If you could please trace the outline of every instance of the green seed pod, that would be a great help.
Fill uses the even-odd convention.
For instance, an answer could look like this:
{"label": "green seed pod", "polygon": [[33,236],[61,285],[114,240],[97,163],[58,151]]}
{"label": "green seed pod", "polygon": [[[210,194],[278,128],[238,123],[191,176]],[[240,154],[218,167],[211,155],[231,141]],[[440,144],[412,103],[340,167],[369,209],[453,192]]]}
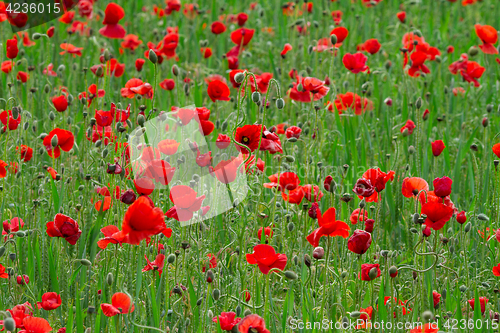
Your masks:
{"label": "green seed pod", "polygon": [[296,280],[298,277],[296,273],[292,271],[285,271],[284,274],[287,279],[292,280]]}
{"label": "green seed pod", "polygon": [[220,290],[218,289],[214,289],[212,293],[213,298],[215,301],[219,300],[220,296]]}
{"label": "green seed pod", "polygon": [[105,49],[104,52],[103,57],[104,55],[104,59],[107,63],[107,61],[111,60],[111,52],[107,49]]}
{"label": "green seed pod", "polygon": [[302,83],[299,83],[296,88],[298,90],[296,91],[302,92],[303,91],[303,87]]}
{"label": "green seed pod", "polygon": [[55,115],[53,111],[50,111],[49,114],[49,119],[52,121],[56,120],[55,119]]}
{"label": "green seed pod", "polygon": [[16,236],[22,238],[26,236],[25,232],[23,231],[17,231],[16,234]]}
{"label": "green seed pod", "polygon": [[489,221],[488,215],[487,217],[485,214],[481,213],[482,214],[478,214],[477,218],[482,221]]}
{"label": "green seed pod", "polygon": [[170,254],[167,258],[167,262],[171,264],[175,262],[176,256],[174,254]]}
{"label": "green seed pod", "polygon": [[90,265],[91,267],[91,262],[89,260],[85,259],[80,259],[79,261],[81,265],[89,267]]}
{"label": "green seed pod", "polygon": [[465,225],[464,230],[467,234],[471,229],[471,222],[469,222]]}
{"label": "green seed pod", "polygon": [[41,34],[39,33],[35,33],[32,35],[32,39],[35,40],[37,40],[41,38]]}
{"label": "green seed pod", "polygon": [[369,272],[369,277],[372,281],[373,280],[377,277],[378,273],[378,272],[377,268],[372,268]]}
{"label": "green seed pod", "polygon": [[108,153],[108,149],[106,147],[102,152],[102,157],[103,159],[107,157]]}
{"label": "green seed pod", "polygon": [[259,103],[261,98],[260,93],[256,91],[252,93],[252,101],[255,103]]}
{"label": "green seed pod", "polygon": [[361,312],[357,311],[354,311],[350,313],[350,317],[354,319],[356,319],[360,317],[361,316]]}
{"label": "green seed pod", "polygon": [[291,137],[286,141],[293,143],[297,142],[299,140],[295,137]]}
{"label": "green seed pod", "polygon": [[12,317],[8,317],[4,319],[3,324],[4,328],[9,332],[14,332],[16,329],[16,325],[15,321]]}
{"label": "green seed pod", "polygon": [[109,272],[106,278],[106,281],[109,286],[111,286],[112,285],[114,280],[113,273],[111,272]]}
{"label": "green seed pod", "polygon": [[179,74],[179,68],[175,63],[172,67],[172,73],[174,76],[178,76]]}
{"label": "green seed pod", "polygon": [[250,309],[246,309],[243,314],[244,318],[245,317],[249,315],[252,314],[251,310]]}
{"label": "green seed pod", "polygon": [[389,269],[389,274],[392,275],[396,274],[398,271],[396,266],[391,266]]}
{"label": "green seed pod", "polygon": [[289,222],[291,223],[288,223],[287,227],[289,232],[292,232],[293,231],[295,226],[293,222]]}
{"label": "green seed pod", "polygon": [[74,98],[72,94],[68,94],[67,98],[68,102],[68,104],[71,104],[73,102]]}
{"label": "green seed pod", "polygon": [[418,110],[419,109],[422,107],[422,100],[420,97],[416,100],[415,105]]}
{"label": "green seed pod", "polygon": [[245,74],[241,72],[240,72],[238,73],[234,76],[234,78],[235,82],[239,84],[242,83],[245,77]]}
{"label": "green seed pod", "polygon": [[334,34],[333,33],[330,37],[330,40],[333,45],[337,44],[338,39],[336,35]]}
{"label": "green seed pod", "polygon": [[284,108],[285,104],[284,100],[282,98],[278,98],[276,101],[276,105],[277,109],[281,110],[282,109]]}
{"label": "green seed pod", "polygon": [[0,258],[3,257],[4,253],[5,255],[6,249],[4,246],[0,246]]}
{"label": "green seed pod", "polygon": [[52,147],[56,147],[58,144],[58,139],[57,135],[54,135],[52,139],[51,138],[51,143]]}
{"label": "green seed pod", "polygon": [[100,66],[96,69],[95,75],[98,77],[99,77],[103,76],[104,72],[103,68],[104,67]]}
{"label": "green seed pod", "polygon": [[138,114],[137,121],[140,127],[144,126],[145,121],[145,117],[141,114],[139,116]]}
{"label": "green seed pod", "polygon": [[203,301],[203,297],[200,297],[197,301],[196,305],[199,306],[201,305]]}
{"label": "green seed pod", "polygon": [[293,156],[289,155],[286,156],[286,161],[289,162],[293,163],[294,161],[295,163],[295,158]]}
{"label": "green seed pod", "polygon": [[462,293],[466,291],[467,289],[467,287],[463,285],[459,287],[459,289]]}

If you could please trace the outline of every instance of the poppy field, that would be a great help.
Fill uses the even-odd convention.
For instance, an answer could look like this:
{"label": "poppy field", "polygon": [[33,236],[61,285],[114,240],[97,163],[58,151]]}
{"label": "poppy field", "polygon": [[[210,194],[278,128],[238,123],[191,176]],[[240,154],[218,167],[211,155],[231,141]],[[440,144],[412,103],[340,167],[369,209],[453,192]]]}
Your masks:
{"label": "poppy field", "polygon": [[16,0],[0,1],[0,208],[0,329],[5,332],[29,333],[64,332],[227,332],[238,333],[313,332],[500,332],[500,107],[499,2],[494,0],[347,0],[297,1],[208,0],[204,1],[164,0],[117,1],[69,0],[25,7]]}

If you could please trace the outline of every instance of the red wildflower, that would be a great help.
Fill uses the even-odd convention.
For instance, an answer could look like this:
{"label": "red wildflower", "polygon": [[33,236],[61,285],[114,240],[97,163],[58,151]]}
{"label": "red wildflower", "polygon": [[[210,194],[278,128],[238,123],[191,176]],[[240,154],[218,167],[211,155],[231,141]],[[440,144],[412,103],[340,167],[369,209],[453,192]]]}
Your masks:
{"label": "red wildflower", "polygon": [[159,83],[159,84],[162,89],[169,91],[173,90],[175,87],[175,80],[171,79],[166,79]]}
{"label": "red wildflower", "polygon": [[349,237],[349,233],[350,227],[346,223],[342,221],[336,220],[336,212],[335,208],[330,208],[322,215],[318,207],[317,209],[317,215],[319,228],[315,229],[311,234],[307,236],[307,240],[312,246],[317,247],[319,243],[320,238],[324,236],[335,237],[339,236],[345,238]]}
{"label": "red wildflower", "polygon": [[454,212],[453,208],[441,203],[435,202],[428,202],[423,204],[422,205],[421,210],[421,214],[425,214],[427,217],[425,223],[425,225],[435,230],[439,230],[443,228],[447,221],[453,216]]}
{"label": "red wildflower", "polygon": [[158,271],[159,273],[160,278],[161,276],[165,262],[165,255],[160,253],[159,252],[153,262],[150,262],[146,255],[145,254],[145,258],[147,262],[146,266],[142,269],[142,272],[153,270],[154,271]]}
{"label": "red wildflower", "polygon": [[284,59],[286,55],[289,51],[293,50],[292,49],[292,45],[288,43],[287,42],[284,46],[284,47],[280,54]]}
{"label": "red wildflower", "polygon": [[221,34],[226,31],[226,27],[223,23],[219,21],[216,21],[211,24],[211,32],[216,35],[217,35]]}
{"label": "red wildflower", "polygon": [[233,327],[237,325],[241,320],[241,318],[236,318],[236,313],[234,312],[223,312],[217,317],[215,317],[211,320],[215,323],[219,323],[221,330],[226,331],[232,331]]}
{"label": "red wildflower", "polygon": [[410,135],[412,134],[415,127],[416,127],[413,121],[409,119],[406,123],[400,130],[401,133],[405,132],[406,129],[409,136]]}
{"label": "red wildflower", "polygon": [[151,200],[146,196],[140,196],[133,204],[129,206],[125,214],[122,224],[122,229],[121,233],[128,236],[128,242],[133,245],[138,245],[145,238],[148,243],[151,236],[162,233],[168,237],[171,232],[165,225],[163,213],[160,207],[155,207]]}
{"label": "red wildflower", "polygon": [[229,98],[230,92],[229,87],[223,82],[219,80],[214,80],[209,83],[207,90],[207,92],[211,100],[214,102],[218,100],[224,101],[228,101],[231,99]]}
{"label": "red wildflower", "polygon": [[77,222],[68,216],[59,213],[54,217],[54,221],[48,222],[46,225],[47,229],[46,231],[49,237],[59,237],[63,238],[72,245],[75,245],[82,233]]}
{"label": "red wildflower", "polygon": [[63,54],[67,53],[71,54],[74,57],[78,56],[82,56],[82,52],[83,48],[75,47],[74,45],[67,43],[63,43],[59,45],[63,51],[59,53],[61,54],[59,55],[65,55]]}
{"label": "red wildflower", "polygon": [[498,33],[496,29],[491,26],[487,25],[483,25],[475,24],[475,30],[477,35],[481,40],[483,44],[479,46],[482,51],[487,54],[497,54],[499,53],[493,44],[497,43],[498,39]]}
{"label": "red wildflower", "polygon": [[372,242],[371,234],[369,232],[362,230],[357,229],[354,232],[351,236],[348,241],[348,249],[352,252],[361,255],[367,252]]}
{"label": "red wildflower", "polygon": [[253,37],[255,30],[251,29],[241,28],[232,32],[230,37],[232,42],[238,46],[244,46],[248,45]]}
{"label": "red wildflower", "polygon": [[403,12],[398,12],[396,15],[398,19],[399,19],[401,23],[405,23],[406,19],[406,12],[402,11]]}
{"label": "red wildflower", "polygon": [[377,276],[374,278],[376,278],[380,277],[381,273],[380,266],[379,264],[362,264],[361,267],[361,274],[360,279],[363,281],[372,281],[372,280],[369,275],[369,274],[372,269],[376,269],[377,273]]}
{"label": "red wildflower", "polygon": [[197,192],[190,187],[185,185],[177,185],[172,187],[170,193],[170,199],[174,206],[168,210],[166,214],[168,218],[173,218],[181,222],[189,221],[193,216],[195,212],[200,211],[202,203],[206,196],[204,195],[198,197]]}
{"label": "red wildflower", "polygon": [[339,114],[341,114],[345,111],[352,109],[356,115],[360,115],[367,111],[373,110],[373,102],[366,98],[358,95],[352,92],[348,92],[344,94],[337,94],[337,98],[335,99],[334,103],[328,102],[328,110],[332,112],[334,111],[334,107],[336,108]]}
{"label": "red wildflower", "polygon": [[111,304],[105,303],[101,304],[101,308],[105,316],[110,317],[120,314],[125,314],[130,313],[134,311],[134,306],[131,302],[130,298],[126,293],[117,292],[112,297]]}
{"label": "red wildflower", "polygon": [[48,321],[42,318],[32,317],[25,317],[22,322],[22,327],[23,325],[24,330],[18,332],[21,333],[45,333],[50,332],[53,328],[49,325]]}
{"label": "red wildflower", "polygon": [[[308,77],[302,78],[297,75],[297,81],[293,84],[293,88],[289,89],[288,93],[291,99],[295,101],[301,102],[308,103],[319,100],[326,96],[330,88],[325,86],[325,82],[313,77]],[[302,91],[298,92],[297,86],[302,83]]]}
{"label": "red wildflower", "polygon": [[[43,140],[43,144],[46,149],[49,156],[57,159],[60,155],[60,151],[62,150],[68,153],[73,147],[75,139],[73,133],[69,131],[57,128],[53,129]],[[54,137],[57,136],[57,145],[53,146]]]}
{"label": "red wildflower", "polygon": [[263,318],[256,314],[250,314],[242,319],[239,324],[238,327],[238,331],[241,333],[250,333],[248,332],[257,333],[270,333],[270,331],[269,330],[265,328],[265,322]]}
{"label": "red wildflower", "polygon": [[62,304],[61,296],[54,292],[47,292],[42,295],[42,302],[37,302],[38,309],[44,308],[43,309],[48,311],[56,309]]}
{"label": "red wildflower", "polygon": [[425,190],[423,191],[428,191],[429,189],[428,183],[423,179],[418,177],[413,177],[409,178],[407,177],[403,180],[402,189],[402,195],[408,198],[411,197],[417,198],[416,197],[420,191]]}
{"label": "red wildflower", "polygon": [[125,37],[126,33],[125,29],[118,22],[124,18],[125,14],[124,9],[120,5],[111,2],[107,6],[105,10],[105,16],[103,22],[102,22],[105,26],[99,30],[100,34],[106,37],[116,39],[121,39]]}
{"label": "red wildflower", "polygon": [[285,267],[287,263],[287,256],[284,254],[277,254],[272,246],[264,244],[260,244],[253,248],[254,252],[246,254],[246,259],[249,264],[257,264],[260,270],[264,274],[268,274],[271,269],[278,269],[282,271]]}
{"label": "red wildflower", "polygon": [[[485,308],[486,304],[488,303],[489,299],[485,297],[479,297],[479,299],[481,310],[481,312],[484,316]],[[468,300],[469,305],[471,306],[472,310],[474,310],[475,302],[475,297],[474,299]]]}
{"label": "red wildflower", "polygon": [[354,54],[346,53],[343,58],[342,61],[345,67],[354,74],[355,74],[369,70],[368,66],[366,66],[367,57],[362,53],[359,52]]}
{"label": "red wildflower", "polygon": [[4,125],[2,131],[6,132],[7,128],[12,131],[17,129],[21,121],[21,117],[20,113],[16,119],[13,118],[12,111],[10,110],[6,110],[2,112],[0,112],[0,122]]}
{"label": "red wildflower", "polygon": [[13,59],[17,57],[19,51],[18,48],[18,43],[17,38],[12,38],[14,39],[7,39],[6,42],[6,57],[9,59]]}
{"label": "red wildflower", "polygon": [[438,156],[442,153],[445,148],[444,142],[441,140],[437,140],[431,143],[432,151],[433,155],[437,157]]}

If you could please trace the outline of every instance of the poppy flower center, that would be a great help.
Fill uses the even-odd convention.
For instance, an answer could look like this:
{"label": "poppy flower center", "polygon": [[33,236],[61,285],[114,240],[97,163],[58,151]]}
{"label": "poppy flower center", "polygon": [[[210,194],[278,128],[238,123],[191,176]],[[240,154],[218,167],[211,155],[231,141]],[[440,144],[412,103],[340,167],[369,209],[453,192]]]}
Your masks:
{"label": "poppy flower center", "polygon": [[415,188],[412,192],[415,197],[418,193],[418,190],[416,189]]}
{"label": "poppy flower center", "polygon": [[254,328],[250,327],[248,332],[251,333],[258,333],[258,330]]}
{"label": "poppy flower center", "polygon": [[250,141],[248,137],[244,136],[242,139],[243,144],[244,143],[248,143]]}

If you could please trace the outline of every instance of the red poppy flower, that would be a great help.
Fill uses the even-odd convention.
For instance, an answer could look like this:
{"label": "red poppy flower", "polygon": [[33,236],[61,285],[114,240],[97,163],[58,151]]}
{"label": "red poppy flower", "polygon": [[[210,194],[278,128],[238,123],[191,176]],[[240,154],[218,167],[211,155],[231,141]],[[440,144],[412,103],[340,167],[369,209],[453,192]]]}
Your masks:
{"label": "red poppy flower", "polygon": [[137,191],[140,195],[144,195],[147,196],[151,194],[154,190],[155,186],[152,180],[148,178],[144,177],[141,177],[137,179],[134,179],[134,184]]}
{"label": "red poppy flower", "polygon": [[206,196],[204,195],[197,197],[197,192],[190,187],[185,185],[177,185],[172,187],[170,193],[170,199],[174,206],[168,210],[166,214],[168,218],[173,218],[181,222],[189,221],[193,216],[195,212],[200,211],[202,203]]}
{"label": "red poppy flower", "polygon": [[410,330],[410,333],[436,333],[440,330],[439,329],[436,323],[428,323],[422,326],[418,326],[413,329]]}
{"label": "red poppy flower", "polygon": [[0,112],[0,122],[4,125],[2,130],[5,132],[7,128],[12,131],[12,130],[16,130],[20,124],[21,120],[21,116],[20,113],[16,119],[13,118],[12,111],[10,110],[6,110],[2,112]]}
{"label": "red poppy flower", "polygon": [[236,313],[234,312],[223,312],[217,317],[215,317],[211,320],[215,323],[219,323],[221,330],[226,331],[232,331],[233,327],[237,325],[241,320],[241,318],[236,318]]}
{"label": "red poppy flower", "polygon": [[356,326],[356,329],[363,329],[367,327],[367,323],[372,319],[373,313],[373,308],[374,307],[370,306],[365,309],[362,308],[361,307],[359,311],[361,314],[359,318],[362,322],[362,323]]}
{"label": "red poppy flower", "polygon": [[381,45],[377,39],[370,39],[366,41],[361,45],[361,50],[371,54],[375,54],[380,50],[381,46]]}
{"label": "red poppy flower", "polygon": [[204,260],[202,268],[202,272],[206,272],[206,269],[212,269],[216,267],[217,267],[217,258],[214,254],[210,253],[208,255],[207,253],[208,260]]}
{"label": "red poppy flower", "polygon": [[380,266],[379,264],[362,264],[361,267],[361,275],[360,279],[363,281],[372,281],[372,280],[369,275],[369,274],[372,269],[376,269],[377,273],[377,276],[374,278],[376,278],[380,277],[381,273]]}
{"label": "red poppy flower", "polygon": [[402,11],[403,12],[398,12],[396,15],[398,19],[399,19],[401,23],[405,23],[406,19],[406,12]]}
{"label": "red poppy flower", "polygon": [[497,54],[499,53],[493,44],[497,43],[498,39],[498,33],[496,29],[491,26],[487,25],[483,25],[475,24],[475,30],[477,35],[481,40],[483,44],[479,46],[482,51],[487,54]]}
{"label": "red poppy flower", "polygon": [[[390,171],[386,173],[382,171],[381,171],[379,167],[378,169],[369,169],[364,173],[362,177],[365,179],[370,180],[371,184],[375,187],[376,192],[380,192],[385,189],[386,183],[393,180],[394,178],[395,173],[394,171]],[[367,198],[366,200],[371,203],[371,199],[376,202],[377,201],[377,197],[374,198]]]}
{"label": "red poppy flower", "polygon": [[55,108],[58,112],[62,112],[66,110],[68,106],[68,102],[66,96],[64,95],[59,95],[61,96],[54,97],[52,98],[52,102]]}
{"label": "red poppy flower", "polygon": [[136,94],[138,94],[150,99],[152,98],[153,94],[152,86],[148,83],[146,83],[141,80],[136,78],[133,78],[126,82],[124,89],[123,87],[120,92],[122,97],[130,98],[134,98]]}
{"label": "red poppy flower", "polygon": [[[270,227],[265,227],[264,229],[264,233],[266,242],[266,245],[271,238],[272,238],[273,234],[272,228]],[[261,227],[258,231],[258,239],[261,240],[262,238],[263,228]]]}
{"label": "red poppy flower", "polygon": [[[245,169],[247,173],[248,174],[252,174],[255,169],[254,166],[256,166],[256,169],[260,171],[260,172],[264,172],[265,164],[265,163],[262,159],[258,158],[257,163],[255,163],[255,156],[253,155],[251,155],[249,159],[246,161],[245,165]],[[243,159],[247,160],[248,155],[243,155]]]}
{"label": "red poppy flower", "polygon": [[56,309],[62,304],[61,296],[54,292],[47,292],[42,295],[42,302],[37,302],[38,309],[44,308],[43,309],[48,311]]}
{"label": "red poppy flower", "polygon": [[437,140],[431,143],[432,152],[435,157],[439,156],[443,151],[445,148],[444,142],[441,140]]}
{"label": "red poppy flower", "polygon": [[129,206],[125,214],[122,224],[122,229],[121,233],[128,236],[128,244],[137,245],[145,238],[148,243],[151,236],[162,233],[168,237],[171,232],[165,225],[163,213],[160,207],[155,207],[151,200],[146,196],[140,196],[133,204]]}
{"label": "red poppy flower", "polygon": [[228,136],[224,134],[219,133],[217,138],[216,141],[216,146],[220,149],[226,149],[231,143],[231,138]]}
{"label": "red poppy flower", "polygon": [[174,155],[177,151],[180,144],[176,141],[172,139],[167,139],[160,141],[158,144],[158,148],[160,152],[166,155]]}
{"label": "red poppy flower", "polygon": [[[24,227],[24,223],[23,220],[17,217],[15,217],[10,220],[3,221],[3,228],[2,235],[6,235],[9,233],[14,233],[18,231],[23,227]],[[13,238],[13,235],[11,235],[10,238]]]}
{"label": "red poppy flower", "polygon": [[3,61],[1,64],[1,71],[7,74],[11,72],[13,67],[14,63],[13,61]]}
{"label": "red poppy flower", "polygon": [[216,35],[217,35],[221,34],[226,31],[226,27],[223,23],[219,21],[216,21],[211,24],[211,32]]}
{"label": "red poppy flower", "polygon": [[376,189],[373,185],[370,180],[362,178],[358,179],[352,191],[358,195],[358,197],[363,197],[367,198],[370,197],[375,194]]}
{"label": "red poppy flower", "polygon": [[480,83],[476,80],[478,79],[482,76],[485,70],[485,68],[479,65],[477,62],[473,61],[469,61],[468,60],[466,69],[462,69],[461,68],[460,73],[466,82],[473,83],[475,87],[480,87]]}
{"label": "red poppy flower", "polygon": [[181,7],[181,5],[180,0],[167,0],[165,1],[167,6],[165,10],[165,14],[168,15],[170,15],[175,11],[179,12]]}
{"label": "red poppy flower", "polygon": [[493,267],[492,271],[495,276],[500,276],[500,264],[497,264],[499,265]]}
{"label": "red poppy flower", "polygon": [[285,132],[285,135],[288,139],[292,137],[299,139],[302,131],[303,130],[299,127],[295,126],[291,126],[287,128]]}
{"label": "red poppy flower", "polygon": [[59,46],[65,51],[60,52],[60,55],[64,55],[66,53],[70,54],[74,57],[78,56],[82,56],[82,52],[83,48],[75,47],[74,45],[67,43],[63,43]]}
{"label": "red poppy flower", "polygon": [[433,182],[434,190],[434,194],[439,197],[443,198],[448,196],[451,194],[452,186],[452,180],[448,177],[445,176],[441,178],[435,178]]}
{"label": "red poppy flower", "polygon": [[237,157],[232,157],[228,160],[223,160],[218,163],[215,167],[210,167],[209,169],[211,174],[215,175],[215,176],[221,183],[225,184],[229,184],[235,181],[237,176],[238,170],[242,173],[243,171],[243,164],[242,166],[243,161],[241,155]]}
{"label": "red poppy flower", "polygon": [[[74,135],[69,131],[57,128],[49,133],[43,140],[43,144],[46,149],[49,156],[55,158],[59,158],[61,150],[68,152],[73,148],[74,142]],[[57,146],[53,147],[52,143],[54,136],[57,136]]]}
{"label": "red poppy flower", "polygon": [[263,318],[256,314],[250,314],[242,319],[239,324],[238,327],[238,331],[241,333],[270,333],[270,332],[265,326],[265,322]]}
{"label": "red poppy flower", "polygon": [[[488,303],[489,299],[485,297],[479,297],[479,299],[481,310],[481,312],[484,316],[485,308],[486,304]],[[474,310],[475,302],[475,297],[474,299],[468,300],[469,305],[471,306],[472,310]]]}
{"label": "red poppy flower", "polygon": [[439,292],[433,291],[433,302],[434,308],[438,308],[437,307],[439,304],[441,298],[441,294],[437,293]]}
{"label": "red poppy flower", "polygon": [[6,57],[9,59],[13,59],[17,57],[19,51],[18,48],[18,42],[16,38],[12,38],[14,39],[7,39],[6,44]]}
{"label": "red poppy flower", "polygon": [[303,186],[302,185],[302,190],[304,193],[304,197],[310,202],[315,202],[320,201],[323,196],[323,194],[320,189],[319,186],[315,185],[308,184]]}
{"label": "red poppy flower", "polygon": [[112,297],[111,304],[105,303],[101,304],[101,308],[105,316],[110,317],[120,314],[125,314],[130,313],[134,311],[134,306],[131,302],[130,298],[126,293],[117,292]]}
{"label": "red poppy flower", "polygon": [[273,188],[277,187],[279,191],[286,191],[284,190],[293,191],[299,187],[300,181],[297,175],[293,172],[285,172],[280,175],[278,180],[278,174],[274,174],[268,177],[271,182],[269,183],[264,183],[263,186],[267,188]]}
{"label": "red poppy flower", "polygon": [[[500,158],[500,143],[496,143],[498,144],[493,145],[492,150],[495,155],[499,158]],[[1,113],[0,116],[1,118]]]}
{"label": "red poppy flower", "polygon": [[354,54],[346,53],[343,58],[342,61],[345,67],[354,74],[355,74],[369,70],[368,66],[366,66],[366,62],[368,58],[362,53],[359,52]]}
{"label": "red poppy flower", "polygon": [[8,273],[6,273],[6,268],[2,265],[0,263],[0,278],[8,279],[9,277]]}
{"label": "red poppy flower", "polygon": [[104,238],[99,240],[96,244],[100,247],[98,248],[104,249],[106,248],[108,244],[117,244],[128,243],[128,237],[122,233],[121,232],[117,227],[113,225],[109,225],[101,229],[102,234],[103,232]]}
{"label": "red poppy flower", "polygon": [[429,189],[428,183],[423,179],[418,177],[413,177],[409,178],[407,177],[403,180],[402,189],[402,195],[408,198],[411,197],[417,198],[416,197],[420,191],[425,190],[423,191],[428,191]]}
{"label": "red poppy flower", "polygon": [[46,225],[47,229],[46,231],[49,237],[59,237],[63,238],[72,245],[75,245],[82,233],[77,222],[68,216],[59,213],[54,217],[54,221],[48,222]]}
{"label": "red poppy flower", "polygon": [[[248,147],[252,153],[254,151],[259,147],[259,142],[261,134],[261,125],[245,125],[241,127],[236,128],[235,141],[240,143]],[[237,145],[234,145],[238,150],[244,154],[249,154],[248,150]]]}
{"label": "red poppy flower", "polygon": [[431,201],[426,203],[422,204],[421,210],[421,214],[425,214],[427,217],[425,223],[425,225],[435,230],[439,230],[443,228],[447,221],[453,216],[454,212],[453,208],[450,207],[441,203]]}
{"label": "red poppy flower", "polygon": [[[301,102],[308,103],[319,100],[326,96],[330,88],[325,86],[325,82],[313,77],[309,77],[301,78],[298,74],[296,78],[297,79],[292,88],[288,92],[290,98],[295,101]],[[302,91],[298,92],[297,87],[300,84],[302,84]]]}
{"label": "red poppy flower", "polygon": [[428,67],[424,64],[428,57],[429,56],[425,53],[421,51],[415,51],[417,52],[413,52],[410,56],[412,66],[408,69],[408,75],[412,77],[416,77],[420,76],[420,72],[427,74],[431,72],[430,71]]}
{"label": "red poppy flower", "polygon": [[293,49],[291,44],[287,43],[284,46],[284,47],[280,54],[284,59],[286,55],[286,54]]}
{"label": "red poppy flower", "polygon": [[160,278],[161,276],[165,262],[165,255],[160,253],[161,254],[158,254],[153,262],[150,262],[146,255],[145,254],[145,258],[147,262],[146,266],[142,269],[142,272],[153,270],[154,271],[158,271],[159,273]]}
{"label": "red poppy flower", "polygon": [[358,223],[360,221],[362,222],[367,220],[368,218],[368,213],[366,209],[362,209],[358,208],[351,213],[350,218],[351,223],[354,225]]}
{"label": "red poppy flower", "polygon": [[214,80],[209,83],[207,90],[207,92],[211,100],[214,102],[218,100],[224,101],[228,101],[231,99],[229,98],[230,92],[229,87],[223,82],[219,80]]}
{"label": "red poppy flower", "polygon": [[[260,93],[264,94],[267,92],[270,82],[270,81],[273,77],[273,73],[267,73],[267,72],[259,75],[255,75],[256,80],[258,89]],[[254,80],[253,76],[249,76],[249,80],[252,92],[256,91],[255,83]]]}
{"label": "red poppy flower", "polygon": [[133,34],[128,34],[124,37],[124,41],[121,44],[122,48],[127,49],[131,49],[129,50],[133,51],[139,47],[143,42],[141,41],[137,35]]}
{"label": "red poppy flower", "polygon": [[319,228],[315,230],[309,235],[307,237],[308,242],[313,246],[318,247],[320,238],[324,236],[335,237],[339,236],[345,238],[349,237],[350,228],[345,222],[336,220],[336,212],[335,208],[330,208],[322,215],[318,207],[316,210],[317,215]]}
{"label": "red poppy flower", "polygon": [[22,327],[23,325],[24,330],[18,332],[21,333],[45,333],[50,332],[53,328],[49,325],[48,321],[42,318],[32,317],[25,317],[22,322]]}
{"label": "red poppy flower", "polygon": [[19,71],[16,76],[16,79],[22,82],[22,83],[26,83],[29,78],[29,74],[25,72],[21,71]]}
{"label": "red poppy flower", "polygon": [[121,39],[125,37],[126,33],[125,29],[118,22],[124,18],[125,14],[124,9],[119,5],[115,3],[109,3],[105,10],[105,16],[103,22],[102,22],[105,26],[99,30],[100,34],[108,38]]}
{"label": "red poppy flower", "polygon": [[124,74],[125,68],[125,64],[121,64],[114,58],[113,58],[109,60],[107,64],[107,72],[106,70],[107,75],[111,76],[112,75],[115,77],[120,77]]}
{"label": "red poppy flower", "polygon": [[253,248],[254,252],[246,254],[246,259],[249,264],[257,264],[260,270],[264,274],[268,274],[271,269],[278,269],[282,271],[285,267],[287,263],[287,256],[284,254],[280,254],[276,253],[273,247],[269,245],[264,244],[260,244]]}
{"label": "red poppy flower", "polygon": [[240,46],[244,46],[248,45],[253,37],[255,30],[251,29],[241,28],[232,32],[230,36],[232,42],[237,45]]}
{"label": "red poppy flower", "polygon": [[410,135],[412,134],[415,127],[416,127],[413,121],[409,119],[406,123],[400,130],[401,133],[405,132],[406,129],[409,136]]}
{"label": "red poppy flower", "polygon": [[173,177],[175,173],[176,169],[175,167],[171,167],[169,163],[163,160],[157,159],[150,161],[145,170],[144,173],[145,176],[165,186],[169,184]]}
{"label": "red poppy flower", "polygon": [[336,47],[340,47],[347,36],[348,36],[349,32],[345,27],[336,27],[338,28],[334,28],[330,33],[330,37],[332,35],[336,35],[337,39],[337,43],[335,45]]}
{"label": "red poppy flower", "polygon": [[212,49],[209,47],[204,47],[200,48],[200,51],[203,57],[204,58],[206,59],[211,57],[212,55]]}
{"label": "red poppy flower", "polygon": [[369,232],[362,230],[357,229],[354,232],[351,236],[348,241],[348,249],[352,252],[361,255],[367,252],[372,242],[371,234]]}
{"label": "red poppy flower", "polygon": [[337,98],[335,99],[334,103],[328,102],[328,110],[332,112],[334,111],[334,107],[336,108],[339,114],[341,114],[345,111],[352,109],[356,115],[360,115],[367,111],[373,110],[373,102],[366,98],[358,95],[352,92],[348,92],[344,94],[337,94]]}
{"label": "red poppy flower", "polygon": [[161,88],[168,91],[172,91],[175,87],[175,80],[171,79],[166,79],[159,83]]}

